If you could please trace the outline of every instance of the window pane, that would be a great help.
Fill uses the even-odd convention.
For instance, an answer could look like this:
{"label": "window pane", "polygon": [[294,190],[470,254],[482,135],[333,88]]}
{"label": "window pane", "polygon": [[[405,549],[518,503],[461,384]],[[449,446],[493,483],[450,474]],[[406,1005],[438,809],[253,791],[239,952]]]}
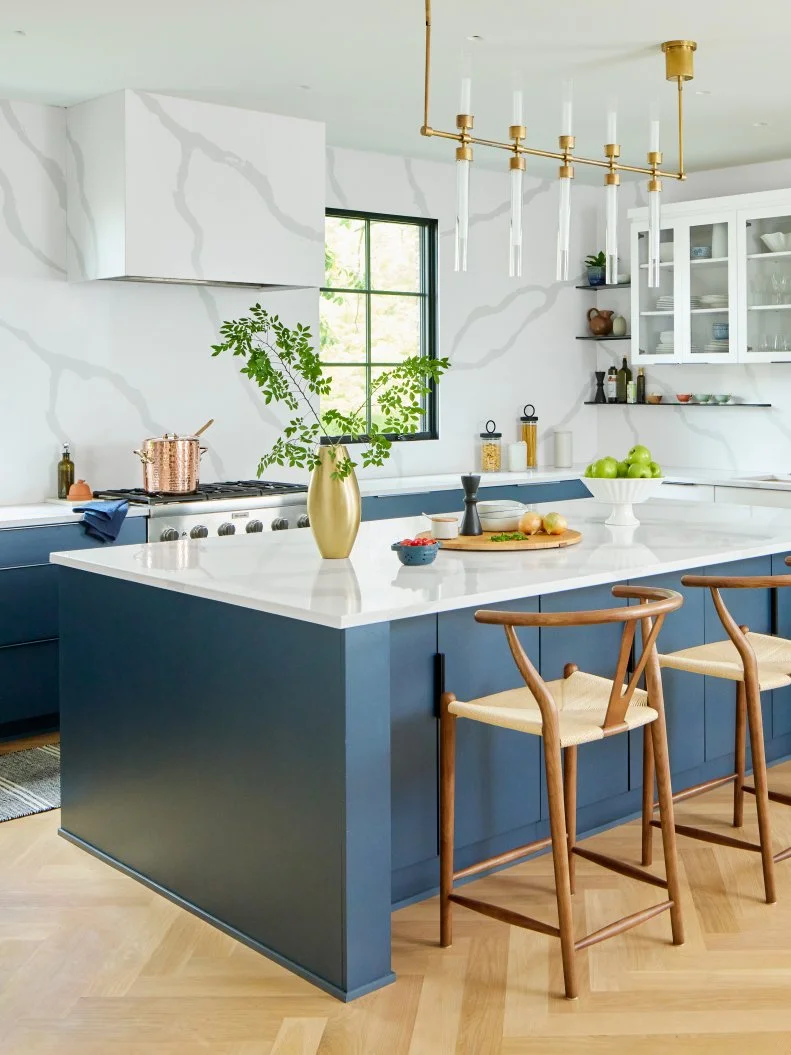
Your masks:
{"label": "window pane", "polygon": [[[385,426],[386,422],[384,413],[380,409],[377,397],[377,392],[374,392],[371,410],[371,420],[381,428]],[[425,415],[425,413],[419,418],[411,419],[412,425],[409,431],[416,432],[427,431],[428,427]],[[372,384],[384,373],[388,372],[386,367],[376,367],[371,370]],[[386,391],[386,387],[381,391]]]}
{"label": "window pane", "polygon": [[322,413],[329,409],[335,409],[344,414],[361,413],[360,431],[364,431],[367,427],[366,402],[366,371],[364,367],[349,367],[340,366],[331,368],[332,386],[331,395],[321,398],[321,409]]}
{"label": "window pane", "polygon": [[420,292],[420,228],[413,224],[402,224],[391,222],[372,222],[370,227],[371,281],[371,289],[416,292]]}
{"label": "window pane", "polygon": [[358,294],[344,294],[322,291],[320,303],[320,354],[323,362],[345,362],[366,363],[366,296]]}
{"label": "window pane", "polygon": [[371,295],[371,349],[373,362],[399,362],[408,357],[420,354],[420,328],[421,298],[409,296],[377,296]]}
{"label": "window pane", "polygon": [[344,217],[327,216],[325,226],[325,283],[327,287],[361,289],[365,287],[365,224],[363,220]]}

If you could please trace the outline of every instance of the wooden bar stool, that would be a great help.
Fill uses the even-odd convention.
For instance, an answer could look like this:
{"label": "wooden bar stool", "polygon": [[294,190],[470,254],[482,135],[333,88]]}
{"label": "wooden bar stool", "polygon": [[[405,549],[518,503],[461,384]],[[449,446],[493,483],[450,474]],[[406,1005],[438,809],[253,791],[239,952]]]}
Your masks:
{"label": "wooden bar stool", "polygon": [[[487,610],[475,612],[477,622],[502,625],[525,687],[462,703],[450,692],[441,697],[440,865],[441,945],[446,948],[452,941],[452,903],[457,904],[495,919],[560,939],[566,997],[577,997],[575,953],[670,910],[673,944],[684,943],[662,688],[656,640],[666,615],[682,606],[681,594],[663,589],[614,586],[614,597],[637,600],[640,604],[603,610],[563,613],[515,613]],[[551,836],[454,872],[455,730],[457,719],[469,719],[543,737]],[[578,746],[649,724],[652,735],[667,879],[576,844],[576,779]],[[516,626],[563,627],[623,623],[614,679],[610,680],[579,671],[574,664],[566,664],[563,679],[545,683],[525,653],[517,637]],[[554,925],[453,892],[455,881],[513,861],[552,845],[559,925]],[[573,930],[574,854],[621,874],[667,891],[667,900],[614,922],[575,941]],[[629,661],[638,621],[641,625],[642,651],[626,684]],[[648,691],[637,688],[644,671]]]}
{"label": "wooden bar stool", "polygon": [[[680,580],[684,586],[709,588],[717,612],[729,639],[698,646],[659,656],[660,666],[734,681],[736,685],[735,772],[679,791],[672,797],[675,803],[734,781],[733,827],[740,828],[743,823],[744,792],[755,795],[760,840],[756,843],[697,827],[676,823],[676,833],[708,842],[761,853],[766,903],[776,902],[775,863],[791,858],[791,847],[773,855],[769,800],[791,806],[791,796],[769,791],[765,756],[760,692],[791,685],[791,641],[776,636],[751,633],[746,626],[738,627],[720,595],[720,589],[777,588],[791,586],[791,575],[740,577],[686,575]],[[652,826],[658,826],[653,817],[653,744],[644,739],[643,827],[642,864],[649,865],[652,859]],[[747,729],[749,725],[754,785],[745,785]]]}

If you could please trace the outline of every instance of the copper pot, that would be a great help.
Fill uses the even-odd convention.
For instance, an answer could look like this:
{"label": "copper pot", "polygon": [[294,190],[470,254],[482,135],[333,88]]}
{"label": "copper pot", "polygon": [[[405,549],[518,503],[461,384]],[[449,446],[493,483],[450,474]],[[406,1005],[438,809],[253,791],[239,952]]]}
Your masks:
{"label": "copper pot", "polygon": [[139,450],[133,452],[140,457],[143,467],[143,487],[145,491],[177,495],[195,492],[198,486],[200,458],[207,448],[200,447],[198,436],[179,436],[175,434],[165,434],[165,436],[146,439]]}

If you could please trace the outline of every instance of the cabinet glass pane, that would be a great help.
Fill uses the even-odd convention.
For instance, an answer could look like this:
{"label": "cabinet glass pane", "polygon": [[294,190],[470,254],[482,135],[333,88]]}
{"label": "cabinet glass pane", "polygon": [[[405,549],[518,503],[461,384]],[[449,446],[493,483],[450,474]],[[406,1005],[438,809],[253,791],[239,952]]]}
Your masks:
{"label": "cabinet glass pane", "polygon": [[648,233],[643,234],[639,240],[639,306],[640,318],[638,347],[640,355],[649,357],[653,355],[672,356],[674,352],[674,239],[672,230],[662,230],[660,248],[659,288],[648,287]]}
{"label": "cabinet glass pane", "polygon": [[746,222],[747,286],[746,290],[747,310],[747,352],[773,354],[785,359],[791,351],[791,214],[775,217],[752,219]]}
{"label": "cabinet glass pane", "polygon": [[728,231],[727,221],[691,226],[690,231],[690,345],[691,355],[703,355],[709,361],[719,355],[728,357],[730,346]]}

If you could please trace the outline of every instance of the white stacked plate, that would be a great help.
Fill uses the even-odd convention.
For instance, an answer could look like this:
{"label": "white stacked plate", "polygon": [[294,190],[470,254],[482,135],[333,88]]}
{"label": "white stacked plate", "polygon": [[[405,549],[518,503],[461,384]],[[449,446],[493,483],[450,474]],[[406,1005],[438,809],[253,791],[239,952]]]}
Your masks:
{"label": "white stacked plate", "polygon": [[710,340],[704,347],[704,352],[710,352],[727,353],[729,349],[729,339],[725,339],[721,340]]}
{"label": "white stacked plate", "polygon": [[705,307],[712,308],[727,307],[728,303],[728,296],[725,294],[704,294],[699,297],[702,306]]}
{"label": "white stacked plate", "polygon": [[661,311],[673,311],[674,307],[674,299],[673,295],[662,295],[657,298],[656,306],[656,310]]}

